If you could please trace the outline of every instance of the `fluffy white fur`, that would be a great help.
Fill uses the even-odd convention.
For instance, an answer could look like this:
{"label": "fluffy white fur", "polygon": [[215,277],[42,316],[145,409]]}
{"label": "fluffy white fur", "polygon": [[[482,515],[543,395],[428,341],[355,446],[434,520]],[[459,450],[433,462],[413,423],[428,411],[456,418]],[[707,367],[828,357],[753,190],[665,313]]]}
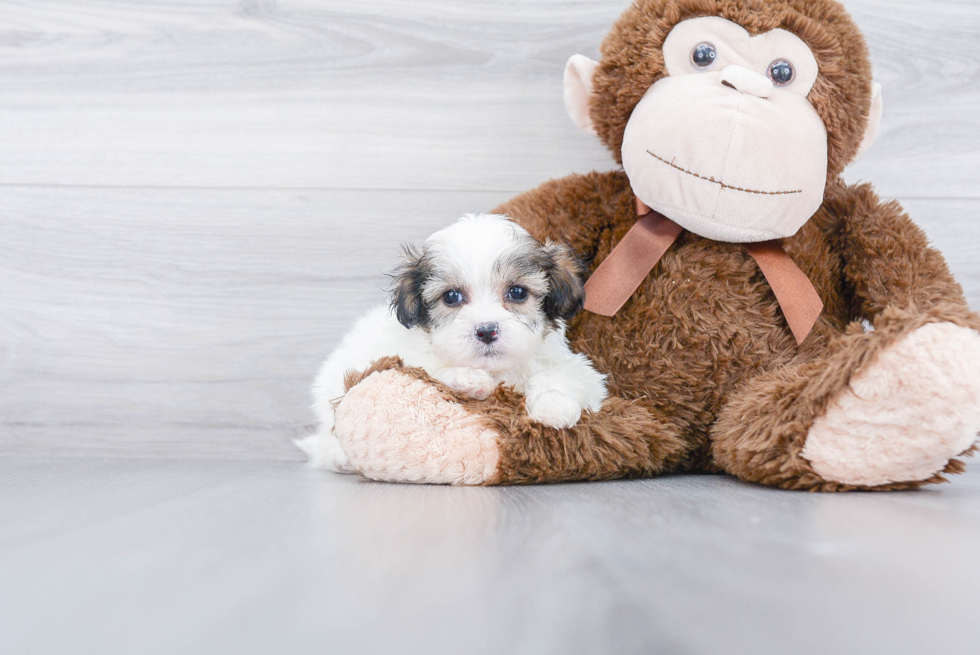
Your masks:
{"label": "fluffy white fur", "polygon": [[[597,372],[585,356],[571,352],[566,341],[564,319],[555,316],[555,305],[568,297],[556,298],[556,285],[564,281],[563,293],[582,293],[576,271],[568,271],[567,248],[553,244],[543,245],[505,216],[469,215],[427,239],[420,253],[408,250],[408,262],[396,273],[392,307],[378,306],[359,319],[322,366],[313,387],[314,408],[320,423],[318,432],[296,443],[309,456],[311,466],[344,472],[348,461],[334,434],[334,401],[344,394],[343,381],[345,372],[363,370],[380,357],[398,355],[408,366],[419,367],[452,388],[479,400],[487,397],[502,383],[525,395],[529,417],[552,427],[570,427],[579,421],[583,410],[597,411],[606,397],[605,376]],[[490,323],[494,326],[495,340],[486,344],[477,333]],[[465,301],[453,307],[445,301],[447,291],[459,292]],[[509,294],[515,286],[527,291],[527,299],[516,302]],[[571,312],[580,305],[581,297],[574,297]],[[573,289],[566,283],[574,279]]]}

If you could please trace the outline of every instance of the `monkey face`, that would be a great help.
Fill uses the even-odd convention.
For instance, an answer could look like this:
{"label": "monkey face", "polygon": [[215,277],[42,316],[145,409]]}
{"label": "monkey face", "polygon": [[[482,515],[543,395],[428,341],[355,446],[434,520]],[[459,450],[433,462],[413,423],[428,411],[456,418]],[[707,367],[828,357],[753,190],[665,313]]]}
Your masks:
{"label": "monkey face", "polygon": [[636,196],[690,231],[715,240],[743,242],[760,241],[790,236],[818,210],[824,195],[827,166],[827,135],[822,120],[806,98],[819,73],[817,63],[809,48],[795,34],[778,29],[753,37],[739,25],[719,17],[703,17],[684,21],[673,28],[663,46],[666,75],[648,90],[631,114],[623,137],[622,162]]}
{"label": "monkey face", "polygon": [[602,63],[575,54],[565,69],[565,104],[575,124],[602,139],[622,164],[637,198],[692,232],[717,240],[748,242],[790,237],[820,208],[827,182],[873,144],[881,117],[880,86],[873,84],[865,43],[842,6],[831,0],[770,0],[747,9],[740,3],[719,3],[719,16],[703,16],[704,4],[696,0],[638,0],[624,14],[604,41]]}

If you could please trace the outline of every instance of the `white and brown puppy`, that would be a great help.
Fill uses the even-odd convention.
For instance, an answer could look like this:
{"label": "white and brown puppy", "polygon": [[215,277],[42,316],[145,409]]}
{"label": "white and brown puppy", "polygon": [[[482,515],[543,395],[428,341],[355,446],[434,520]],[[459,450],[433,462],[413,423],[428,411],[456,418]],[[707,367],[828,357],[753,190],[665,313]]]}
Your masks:
{"label": "white and brown puppy", "polygon": [[333,433],[333,401],[343,395],[345,372],[364,369],[380,357],[397,355],[408,365],[421,368],[450,387],[479,400],[488,397],[499,384],[510,385],[525,396],[529,417],[552,427],[570,427],[579,421],[583,410],[597,411],[606,396],[605,376],[597,372],[585,356],[571,352],[565,338],[565,322],[581,309],[584,297],[580,266],[568,247],[553,243],[542,244],[504,215],[468,215],[428,238],[420,250],[407,247],[405,262],[394,274],[390,306],[379,306],[361,318],[324,363],[313,386],[314,407],[319,419],[319,432],[297,442],[315,467],[344,471],[347,460]]}

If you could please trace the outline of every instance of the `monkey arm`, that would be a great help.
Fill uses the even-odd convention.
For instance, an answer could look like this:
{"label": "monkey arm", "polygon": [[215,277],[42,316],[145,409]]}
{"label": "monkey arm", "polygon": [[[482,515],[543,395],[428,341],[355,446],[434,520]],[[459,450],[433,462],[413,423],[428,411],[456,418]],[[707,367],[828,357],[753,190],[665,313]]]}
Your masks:
{"label": "monkey arm", "polygon": [[569,244],[577,254],[588,262],[594,258],[599,245],[603,240],[603,233],[608,234],[617,216],[635,216],[632,206],[633,196],[628,180],[623,172],[594,172],[584,175],[577,174],[548,181],[531,190],[517,196],[497,207],[492,211],[510,216],[541,241],[548,239]]}
{"label": "monkey arm", "polygon": [[872,320],[889,307],[915,314],[927,312],[948,304],[966,309],[966,303],[962,289],[952,276],[942,255],[930,246],[924,232],[915,225],[897,202],[882,203],[869,185],[847,186],[840,184],[828,189],[826,207],[836,219],[832,236],[843,263],[842,269],[852,319]]}
{"label": "monkey arm", "polygon": [[517,484],[571,480],[594,480],[653,475],[673,470],[688,456],[692,447],[677,427],[648,402],[609,398],[598,412],[586,412],[579,423],[570,429],[547,428],[528,417],[522,396],[510,387],[500,387],[486,400],[475,400],[441,385],[420,369],[407,368],[396,358],[387,357],[375,363],[366,371],[348,376],[349,389],[337,407],[335,433],[354,471],[376,480],[464,485]]}

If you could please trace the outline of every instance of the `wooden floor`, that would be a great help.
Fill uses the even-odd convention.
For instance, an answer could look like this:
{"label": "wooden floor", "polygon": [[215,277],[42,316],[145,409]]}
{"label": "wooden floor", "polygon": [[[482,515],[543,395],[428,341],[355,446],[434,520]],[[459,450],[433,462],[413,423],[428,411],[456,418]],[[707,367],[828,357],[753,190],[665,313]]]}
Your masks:
{"label": "wooden floor", "polygon": [[848,653],[976,654],[980,648],[980,557],[980,472],[974,470],[951,485],[915,493],[826,495],[778,492],[723,477],[679,476],[653,480],[493,489],[390,485],[319,473],[285,462],[187,461],[8,458],[0,462],[0,653],[633,653],[766,655]]}
{"label": "wooden floor", "polygon": [[[551,177],[615,166],[601,146],[572,127],[561,103],[561,69],[571,53],[598,57],[598,43],[627,0],[240,0],[1,0],[0,5],[0,653],[490,652],[795,653],[980,653],[980,468],[943,487],[915,494],[820,496],[781,493],[714,476],[502,490],[387,486],[307,471],[289,440],[310,430],[308,386],[318,364],[357,314],[379,300],[400,242],[418,240],[465,212],[484,210]],[[980,4],[974,0],[851,0],[845,3],[867,35],[886,112],[878,144],[845,178],[874,182],[883,198],[898,198],[948,258],[975,309],[980,303]]]}

